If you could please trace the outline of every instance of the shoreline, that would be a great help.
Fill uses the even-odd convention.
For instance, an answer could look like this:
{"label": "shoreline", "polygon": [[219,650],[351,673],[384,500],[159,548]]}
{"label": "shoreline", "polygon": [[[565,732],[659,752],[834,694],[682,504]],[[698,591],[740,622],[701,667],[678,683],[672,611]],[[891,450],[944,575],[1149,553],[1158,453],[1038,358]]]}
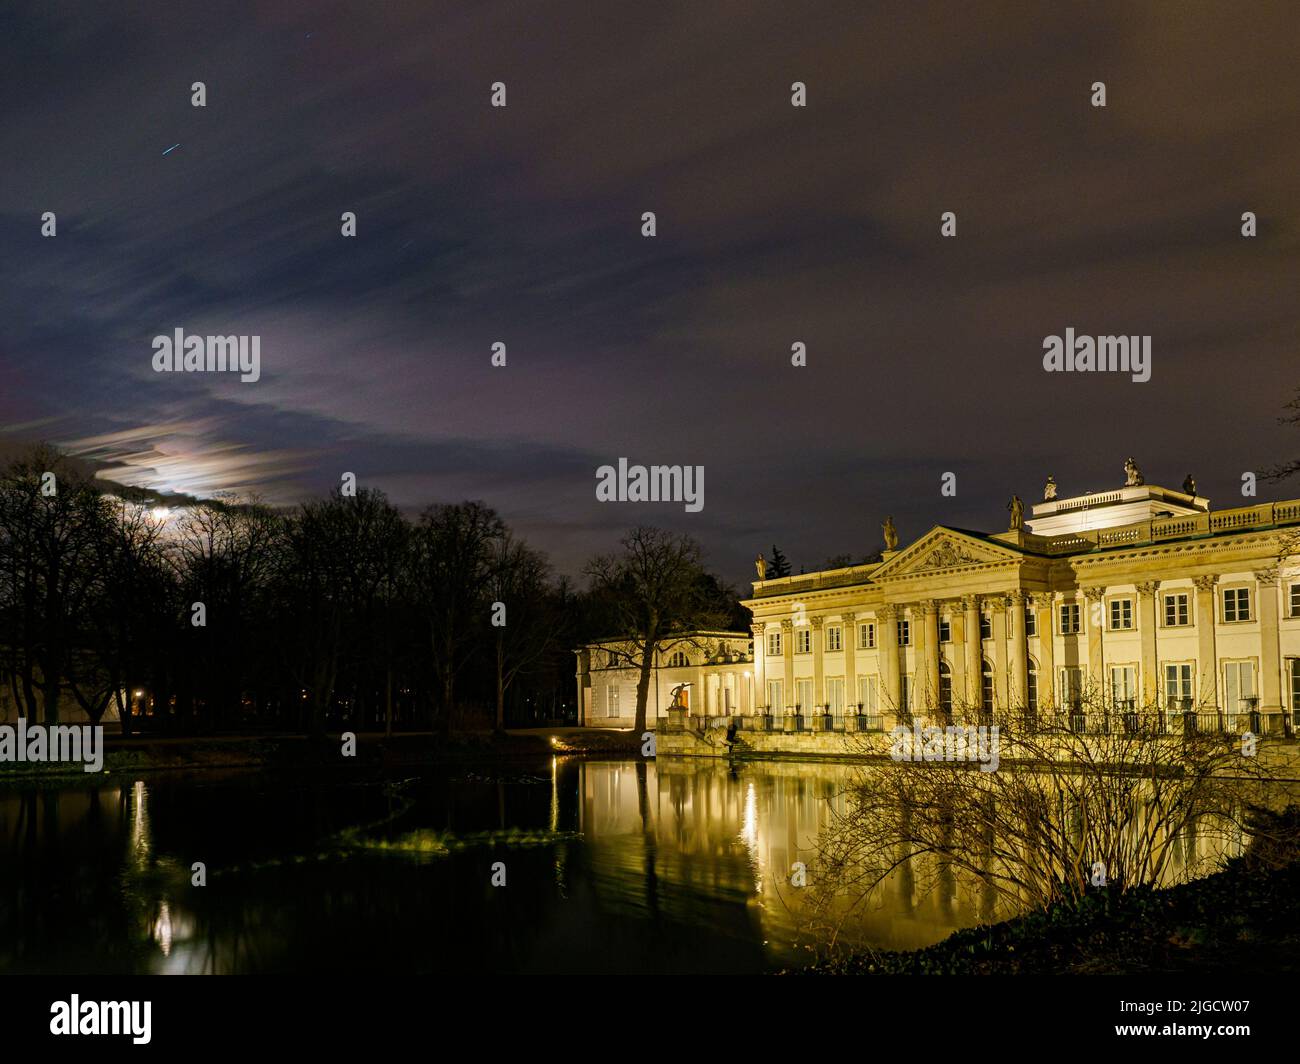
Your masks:
{"label": "shoreline", "polygon": [[357,732],[355,756],[341,756],[341,735],[331,733],[318,740],[295,734],[242,735],[186,737],[105,737],[103,769],[88,773],[80,762],[7,762],[0,764],[0,787],[52,783],[67,785],[80,780],[101,782],[105,776],[151,772],[238,769],[373,767],[434,765],[481,759],[522,760],[550,756],[625,756],[639,752],[640,742],[634,742],[631,733],[561,727],[495,732],[469,732],[444,736],[429,732],[397,733],[389,736],[381,732]]}

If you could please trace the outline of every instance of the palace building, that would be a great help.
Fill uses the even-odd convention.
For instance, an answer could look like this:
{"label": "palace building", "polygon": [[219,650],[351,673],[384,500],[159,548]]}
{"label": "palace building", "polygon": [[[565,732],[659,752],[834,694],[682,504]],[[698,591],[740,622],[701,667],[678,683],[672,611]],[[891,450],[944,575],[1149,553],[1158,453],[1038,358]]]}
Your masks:
{"label": "palace building", "polygon": [[[713,633],[701,650],[677,650],[647,710],[648,722],[664,717],[671,687],[689,681],[691,717],[741,717],[741,726],[770,730],[876,730],[916,714],[940,720],[956,711],[1072,712],[1085,704],[1119,712],[1147,711],[1183,719],[1193,713],[1199,726],[1280,734],[1300,723],[1300,499],[1213,511],[1189,479],[1182,492],[1146,484],[1131,459],[1124,488],[1057,499],[1053,482],[1027,519],[1014,498],[1010,530],[989,534],[938,525],[901,548],[889,522],[880,562],[777,579],[759,578],[743,604],[752,612],[752,644],[737,633]],[[636,674],[594,646],[579,651],[578,685],[583,724],[628,727],[635,708]]]}

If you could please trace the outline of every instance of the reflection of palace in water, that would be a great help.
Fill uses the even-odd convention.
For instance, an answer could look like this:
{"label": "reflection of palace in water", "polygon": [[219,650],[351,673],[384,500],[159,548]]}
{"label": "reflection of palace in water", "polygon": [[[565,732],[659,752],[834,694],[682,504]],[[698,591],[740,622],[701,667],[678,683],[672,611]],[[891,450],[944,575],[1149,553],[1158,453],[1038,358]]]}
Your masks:
{"label": "reflection of palace in water", "polygon": [[[394,801],[385,779],[365,788],[328,783],[307,790],[254,774],[0,792],[0,972],[98,972],[206,973],[370,969],[429,971],[447,965],[488,970],[583,971],[652,964],[660,971],[753,971],[807,960],[806,946],[821,942],[826,921],[810,926],[820,836],[847,803],[846,787],[858,772],[896,771],[895,767],[803,762],[746,763],[737,773],[717,761],[697,759],[594,761],[558,757],[528,773],[454,770],[400,782],[415,802]],[[843,944],[905,949],[934,943],[956,929],[1002,918],[1011,912],[971,875],[922,858],[898,867],[857,908],[843,930]],[[331,849],[340,827],[373,824],[392,812],[396,837],[459,833],[472,843],[456,853],[360,856]],[[1209,871],[1214,857],[1239,852],[1243,840],[1207,832],[1179,840],[1169,878]],[[509,864],[509,893],[486,889],[490,861]],[[191,863],[207,864],[208,886],[192,885]],[[475,836],[500,830],[500,844],[473,843]],[[797,863],[807,866],[806,887],[793,882]],[[1285,805],[1284,787],[1272,796]]]}
{"label": "reflection of palace in water", "polygon": [[[773,954],[786,958],[808,922],[807,893],[791,883],[795,862],[802,862],[814,877],[820,836],[848,800],[844,790],[856,772],[884,770],[839,764],[787,762],[750,763],[734,775],[720,764],[691,759],[647,763],[591,762],[579,764],[579,826],[598,866],[604,857],[624,866],[606,888],[642,891],[651,852],[660,905],[671,909],[675,896],[686,899],[711,890],[746,896]],[[1011,904],[965,872],[945,867],[935,859],[925,859],[921,867],[905,862],[859,905],[845,925],[845,939],[885,949],[911,949],[935,943],[959,928],[1002,920],[1013,914]],[[1241,852],[1243,839],[1208,831],[1178,839],[1167,876],[1169,882],[1213,870],[1218,858]]]}

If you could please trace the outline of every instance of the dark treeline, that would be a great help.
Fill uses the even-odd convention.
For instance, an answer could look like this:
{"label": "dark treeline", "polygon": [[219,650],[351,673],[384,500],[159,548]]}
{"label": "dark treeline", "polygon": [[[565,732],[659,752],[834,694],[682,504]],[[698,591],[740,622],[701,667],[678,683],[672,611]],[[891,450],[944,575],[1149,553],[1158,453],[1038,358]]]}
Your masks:
{"label": "dark treeline", "polygon": [[[517,538],[494,511],[480,502],[432,505],[411,520],[378,491],[362,488],[282,511],[254,501],[220,497],[161,513],[156,495],[124,489],[111,496],[88,473],[50,448],[38,448],[0,470],[0,714],[52,723],[77,708],[97,722],[114,709],[125,732],[204,734],[245,730],[285,730],[320,736],[326,729],[451,731],[577,720],[573,647],[591,638],[614,635],[656,609],[619,610],[608,579],[580,592],[553,574],[545,556]],[[713,621],[732,591],[697,567],[690,574]]]}

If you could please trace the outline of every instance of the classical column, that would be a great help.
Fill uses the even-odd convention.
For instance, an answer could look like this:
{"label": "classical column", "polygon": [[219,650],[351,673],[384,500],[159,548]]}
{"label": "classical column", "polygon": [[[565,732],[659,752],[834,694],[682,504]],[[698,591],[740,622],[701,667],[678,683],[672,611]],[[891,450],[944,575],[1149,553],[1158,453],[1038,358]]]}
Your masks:
{"label": "classical column", "polygon": [[882,689],[882,700],[881,713],[892,712],[897,720],[902,718],[897,625],[899,610],[895,604],[886,603],[876,611],[879,630],[877,639]]}
{"label": "classical column", "polygon": [[1094,586],[1084,588],[1083,592],[1088,605],[1086,622],[1088,627],[1088,672],[1091,690],[1089,694],[1091,698],[1105,701],[1106,695],[1104,684],[1104,647],[1103,643],[1105,587]]}
{"label": "classical column", "polygon": [[1007,639],[1006,596],[1002,595],[987,596],[985,602],[991,613],[992,649],[992,662],[994,681],[995,709],[1006,709],[1009,705],[1009,670],[1006,651]]}
{"label": "classical column", "polygon": [[756,714],[758,707],[766,702],[765,672],[766,650],[765,625],[760,623],[754,623],[750,625],[754,638],[753,668],[754,678],[753,697],[751,701],[751,712]]}
{"label": "classical column", "polygon": [[806,712],[810,715],[820,709],[826,702],[824,690],[823,629],[825,619],[823,616],[814,616],[810,618],[812,628],[812,647],[814,662],[814,707]]}
{"label": "classical column", "polygon": [[1135,585],[1139,594],[1137,619],[1141,643],[1142,697],[1143,708],[1148,710],[1160,707],[1160,685],[1157,640],[1157,604],[1156,599],[1160,581],[1149,581]]}
{"label": "classical column", "polygon": [[966,702],[969,707],[977,709],[981,706],[982,694],[982,647],[980,617],[980,601],[978,595],[967,595],[962,598],[964,624],[964,646],[966,693]]}
{"label": "classical column", "polygon": [[918,684],[922,701],[918,704],[927,711],[929,716],[933,717],[938,715],[940,703],[939,694],[939,664],[940,660],[939,641],[939,601],[931,599],[921,603],[921,607],[924,635],[924,645],[917,661],[923,661],[923,666],[919,669]]}
{"label": "classical column", "polygon": [[1198,706],[1213,708],[1218,707],[1215,589],[1218,579],[1218,575],[1206,575],[1193,578],[1196,589],[1196,622],[1198,638]]}
{"label": "classical column", "polygon": [[1273,568],[1253,573],[1259,583],[1257,595],[1260,629],[1261,653],[1261,677],[1259,691],[1259,707],[1262,712],[1280,712],[1282,708],[1280,679],[1278,569]]}
{"label": "classical column", "polygon": [[1036,625],[1039,654],[1038,662],[1039,700],[1040,708],[1052,708],[1057,702],[1054,696],[1056,678],[1054,660],[1055,637],[1054,620],[1054,599],[1050,593],[1034,595],[1032,601],[1033,608],[1037,611],[1037,621]]}
{"label": "classical column", "polygon": [[1021,589],[1014,589],[1009,595],[1010,625],[1008,653],[1010,670],[1009,681],[1009,706],[1027,708],[1027,659],[1028,653],[1026,627],[1026,595]]}
{"label": "classical column", "polygon": [[779,717],[783,716],[787,707],[794,704],[793,631],[793,620],[781,620],[784,676],[782,686],[783,699],[784,705],[772,711]]}
{"label": "classical column", "polygon": [[841,614],[843,628],[842,643],[844,658],[844,679],[845,691],[844,695],[846,711],[849,705],[857,705],[857,692],[855,662],[855,652],[857,640],[856,623],[856,613],[846,612]]}

